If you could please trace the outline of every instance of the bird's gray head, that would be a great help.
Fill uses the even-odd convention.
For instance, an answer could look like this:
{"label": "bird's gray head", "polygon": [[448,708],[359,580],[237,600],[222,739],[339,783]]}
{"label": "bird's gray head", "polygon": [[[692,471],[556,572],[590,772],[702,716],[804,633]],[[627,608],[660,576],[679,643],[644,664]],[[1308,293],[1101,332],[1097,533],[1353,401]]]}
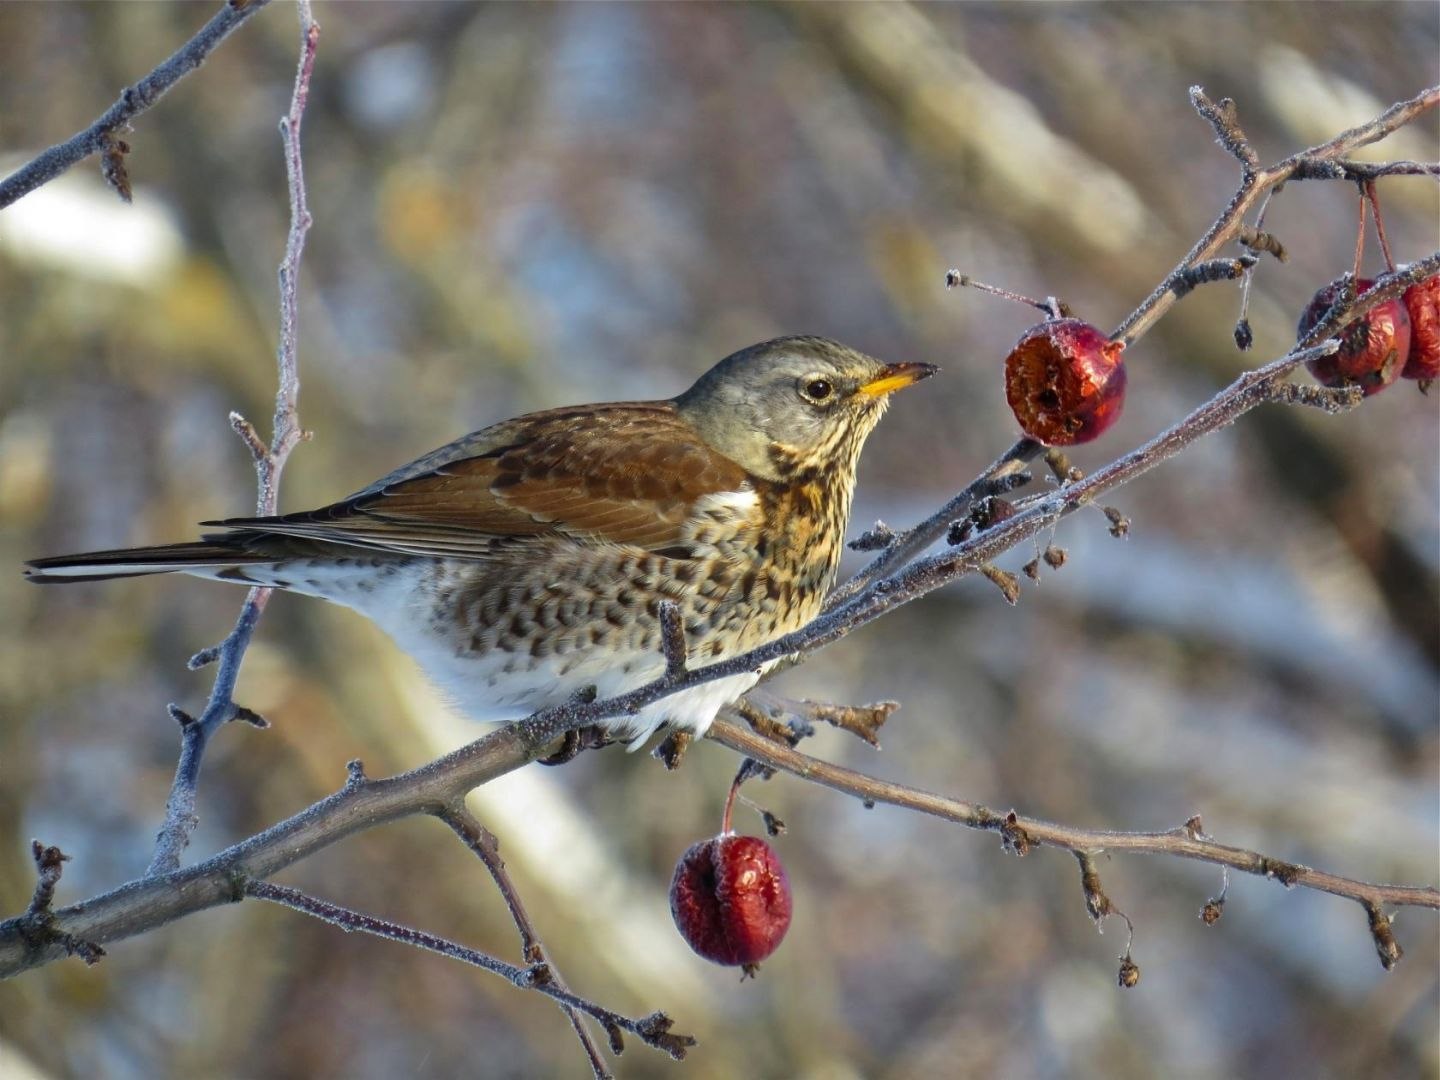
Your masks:
{"label": "bird's gray head", "polygon": [[885,410],[890,393],[936,373],[935,366],[918,363],[887,364],[838,343],[820,337],[795,336],[760,343],[726,357],[675,400],[677,408],[711,446],[757,476],[776,481],[792,478],[797,472],[839,468],[852,470],[862,444]]}

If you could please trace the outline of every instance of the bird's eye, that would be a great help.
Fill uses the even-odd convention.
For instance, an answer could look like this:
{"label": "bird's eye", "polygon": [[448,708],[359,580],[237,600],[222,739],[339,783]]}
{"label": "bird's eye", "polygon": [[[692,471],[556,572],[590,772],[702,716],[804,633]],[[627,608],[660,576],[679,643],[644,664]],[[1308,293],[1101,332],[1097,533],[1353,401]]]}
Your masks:
{"label": "bird's eye", "polygon": [[821,404],[826,402],[834,395],[834,386],[828,379],[813,376],[802,379],[800,385],[800,395],[813,404]]}

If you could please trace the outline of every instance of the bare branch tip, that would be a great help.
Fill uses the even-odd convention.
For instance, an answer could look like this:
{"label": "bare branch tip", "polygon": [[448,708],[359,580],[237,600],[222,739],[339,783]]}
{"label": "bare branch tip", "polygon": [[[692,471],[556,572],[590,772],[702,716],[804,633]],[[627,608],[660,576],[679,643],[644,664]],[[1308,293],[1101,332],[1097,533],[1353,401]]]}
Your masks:
{"label": "bare branch tip", "polygon": [[230,717],[231,721],[238,721],[260,730],[266,730],[272,725],[264,716],[245,706],[236,705],[232,716]]}
{"label": "bare branch tip", "polygon": [[193,671],[198,670],[219,660],[221,653],[221,647],[217,645],[207,647],[196,652],[186,662],[187,669]]}
{"label": "bare branch tip", "polygon": [[1190,87],[1189,94],[1192,105],[1202,117],[1211,124],[1220,145],[1240,161],[1248,178],[1259,166],[1258,156],[1250,144],[1239,124],[1236,103],[1230,97],[1223,97],[1217,102],[1211,100],[1199,85]]}
{"label": "bare branch tip", "polygon": [[634,1029],[646,1044],[666,1052],[675,1060],[684,1060],[687,1050],[696,1045],[698,1041],[692,1036],[672,1033],[673,1020],[664,1013],[658,1011],[637,1022]]}
{"label": "bare branch tip", "polygon": [[1239,279],[1256,265],[1257,259],[1253,254],[1248,253],[1234,258],[1223,258],[1207,260],[1174,272],[1167,281],[1167,286],[1177,299],[1186,295],[1199,285],[1215,282]]}
{"label": "bare branch tip", "polygon": [[71,859],[56,846],[45,845],[40,840],[31,840],[31,851],[37,874],[37,883],[26,914],[32,916],[48,914],[53,901],[55,889],[62,875],[63,863]]}
{"label": "bare branch tip", "polygon": [[625,1049],[623,1032],[620,1026],[612,1020],[606,1020],[603,1025],[606,1031],[610,1052],[617,1056],[622,1055]]}
{"label": "bare branch tip", "polygon": [[1314,408],[1332,415],[1337,415],[1358,407],[1364,401],[1364,391],[1357,385],[1333,387],[1315,386],[1290,383],[1268,384],[1265,393],[1266,399],[1275,403]]}
{"label": "bare branch tip", "polygon": [[192,715],[173,703],[169,703],[166,707],[168,715],[181,727],[182,731],[192,726],[197,723],[196,718]]}
{"label": "bare branch tip", "polygon": [[255,462],[263,462],[268,458],[269,454],[268,448],[255,427],[241,414],[237,410],[229,413],[229,423],[232,428],[245,444]]}
{"label": "bare branch tip", "polygon": [[877,520],[872,527],[847,545],[852,551],[863,552],[880,550],[889,546],[895,539],[897,534],[881,520]]}
{"label": "bare branch tip", "polygon": [[31,852],[36,866],[37,880],[31,901],[20,920],[25,927],[23,932],[35,942],[58,943],[68,955],[79,957],[90,967],[106,955],[105,950],[96,944],[59,929],[56,925],[52,907],[56,887],[62,875],[63,863],[71,859],[58,848],[32,839]]}

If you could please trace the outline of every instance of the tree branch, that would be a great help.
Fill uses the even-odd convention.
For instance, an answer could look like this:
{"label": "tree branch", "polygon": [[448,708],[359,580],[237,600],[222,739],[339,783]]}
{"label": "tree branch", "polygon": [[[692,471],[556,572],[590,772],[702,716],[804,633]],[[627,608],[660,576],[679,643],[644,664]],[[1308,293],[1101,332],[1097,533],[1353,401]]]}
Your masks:
{"label": "tree branch", "polygon": [[[1291,179],[1319,178],[1312,173],[1319,166],[1336,160],[1358,148],[1376,142],[1440,102],[1440,87],[1432,87],[1412,98],[1394,105],[1369,122],[1350,129],[1321,144],[1293,155],[1272,166],[1262,169],[1244,168],[1241,182],[1226,208],[1176,268],[1116,330],[1111,336],[1132,345],[1179,299],[1170,288],[1170,281],[1199,263],[1215,258],[1224,246],[1236,239],[1245,217],[1270,191]],[[1325,175],[1329,179],[1347,178],[1341,168]],[[1192,87],[1192,97],[1205,98],[1202,90]]]}
{"label": "tree branch", "polygon": [[1196,860],[1279,881],[1283,886],[1316,889],[1366,905],[1412,906],[1440,910],[1440,888],[1373,884],[1269,857],[1248,849],[1227,846],[1201,836],[1198,817],[1177,829],[1160,832],[1134,832],[1087,829],[1050,823],[1011,812],[1002,814],[981,805],[889,782],[811,757],[791,747],[771,741],[723,717],[714,722],[706,737],[765,765],[870,802],[882,802],[952,821],[967,827],[1000,833],[1014,851],[1022,855],[1037,844],[1061,848],[1080,855],[1093,855],[1108,851],[1166,855]]}
{"label": "tree branch", "polygon": [[[289,112],[280,120],[291,211],[285,254],[278,271],[280,314],[277,354],[278,385],[271,443],[266,447],[247,419],[232,411],[229,421],[251,452],[257,475],[257,517],[277,514],[280,476],[292,450],[305,436],[298,419],[298,322],[297,277],[306,236],[312,222],[307,204],[299,137],[318,45],[319,26],[313,20],[308,0],[297,0],[301,34],[300,53]],[[197,787],[205,750],[212,735],[231,720],[243,719],[262,727],[265,721],[232,700],[240,666],[255,628],[273,590],[257,586],[249,590],[234,628],[222,643],[195,654],[188,665],[193,669],[218,660],[217,673],[204,710],[197,719],[171,706],[181,726],[181,753],[147,874],[152,876],[175,870],[198,822],[195,808]]]}
{"label": "tree branch", "polygon": [[[1253,167],[1254,156],[1230,111],[1231,124],[1220,139],[1241,161],[1244,167],[1243,180],[1224,211],[1169,275],[1155,289],[1110,336],[1132,345],[1188,290],[1175,290],[1175,283],[1186,281],[1201,265],[1214,260],[1228,243],[1240,239],[1247,214],[1289,179],[1310,178],[1305,172],[1338,160],[1355,149],[1381,139],[1440,102],[1440,86],[1391,107],[1374,119],[1262,170]],[[1022,437],[975,481],[924,521],[907,530],[894,534],[889,544],[871,564],[833,591],[825,610],[834,610],[873,582],[926,550],[946,533],[951,522],[963,517],[978,500],[991,493],[991,485],[1015,474],[1044,450],[1038,442]],[[1202,114],[1211,117],[1200,101],[1215,109],[1198,86],[1190,92]],[[1329,179],[1346,179],[1352,163],[1347,162]],[[1427,172],[1440,166],[1423,165],[1414,170]]]}
{"label": "tree branch", "polygon": [[[675,1060],[683,1060],[696,1041],[692,1036],[671,1033],[673,1021],[661,1011],[637,1020],[621,1015],[576,995],[559,983],[545,964],[520,968],[450,940],[337,905],[289,887],[253,880],[245,885],[245,895],[284,906],[334,925],[347,932],[360,932],[412,946],[467,963],[507,979],[518,988],[536,991],[558,1001],[567,1011],[588,1013],[611,1033],[611,1048],[617,1054],[623,1051],[622,1030],[636,1034],[647,1044],[668,1054]],[[601,1062],[600,1075],[610,1075]]]}
{"label": "tree branch", "polygon": [[[112,154],[122,155],[128,148],[117,148],[115,135],[128,127],[130,121],[150,108],[174,85],[201,65],[213,50],[236,29],[268,4],[271,0],[228,0],[214,16],[184,45],[142,79],[123,90],[118,100],[89,127],[64,142],[51,146],[0,183],[0,210],[8,206],[88,157],[102,152],[107,155],[107,169],[115,169],[117,159]],[[112,178],[107,172],[107,179],[122,197],[127,198],[120,177]]]}
{"label": "tree branch", "polygon": [[[532,972],[544,971],[546,980],[560,990],[568,992],[568,988],[549,956],[526,910],[499,850],[498,840],[467,810],[461,800],[437,815],[484,864],[504,899],[521,937],[522,953]],[[561,1007],[580,1041],[597,1080],[607,1080],[611,1074],[580,1013],[573,1005],[561,1001]],[[618,1033],[610,1028],[612,1046]]]}

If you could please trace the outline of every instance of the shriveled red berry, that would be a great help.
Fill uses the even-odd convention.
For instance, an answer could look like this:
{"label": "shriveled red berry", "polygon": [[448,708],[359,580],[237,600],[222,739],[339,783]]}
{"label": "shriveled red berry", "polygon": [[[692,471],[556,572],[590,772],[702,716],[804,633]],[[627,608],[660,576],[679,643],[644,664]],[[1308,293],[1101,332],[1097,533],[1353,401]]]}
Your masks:
{"label": "shriveled red berry", "polygon": [[1401,298],[1411,322],[1410,348],[1406,362],[1401,372],[1401,378],[1420,380],[1434,380],[1440,376],[1440,274],[1423,280],[1408,288]]}
{"label": "shriveled red berry", "polygon": [[[1314,377],[1327,387],[1359,386],[1367,397],[1378,392],[1399,378],[1410,349],[1411,325],[1405,306],[1398,298],[1378,305],[1363,316],[1343,326],[1338,333],[1340,348],[1336,353],[1307,362],[1307,366]],[[1297,330],[1297,341],[1306,337],[1340,296],[1346,280],[1342,277],[1318,290],[1302,314]],[[1357,295],[1362,294],[1373,286],[1373,280],[1361,278],[1354,283]]]}
{"label": "shriveled red berry", "polygon": [[1123,360],[1124,342],[1112,341],[1098,329],[1076,318],[1050,319],[1027,330],[1005,360],[1006,399],[1026,435],[1048,446],[1069,446],[1096,439],[1119,418],[1123,406],[1126,376]]}
{"label": "shriveled red berry", "polygon": [[719,965],[751,967],[773,954],[787,932],[792,916],[792,897],[786,874],[773,848],[757,837],[724,834],[692,845],[679,859],[670,888],[671,914],[683,938],[697,954]]}

